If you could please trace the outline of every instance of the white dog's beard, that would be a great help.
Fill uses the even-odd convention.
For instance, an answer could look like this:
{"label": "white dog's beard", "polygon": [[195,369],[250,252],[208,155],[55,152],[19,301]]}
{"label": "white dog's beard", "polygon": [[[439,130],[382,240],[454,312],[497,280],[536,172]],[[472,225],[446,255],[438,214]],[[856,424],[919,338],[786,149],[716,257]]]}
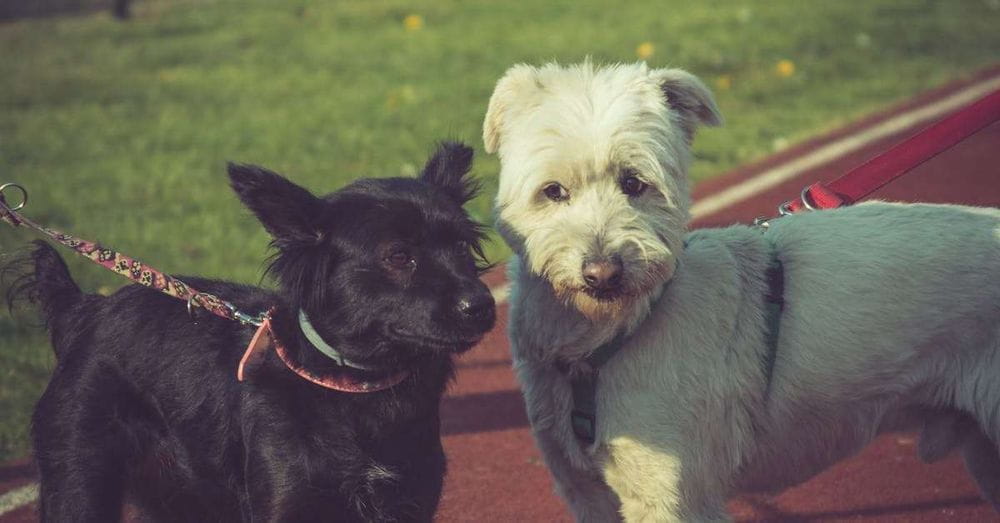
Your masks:
{"label": "white dog's beard", "polygon": [[549,281],[555,294],[564,305],[577,311],[593,322],[616,322],[633,316],[639,308],[647,307],[651,296],[658,293],[662,286],[672,278],[675,270],[675,260],[671,258],[662,262],[644,264],[641,269],[631,268],[627,273],[621,290],[613,293],[602,293],[589,290],[586,285],[573,279],[550,279]]}
{"label": "white dog's beard", "polygon": [[592,321],[597,322],[612,321],[625,315],[632,310],[637,300],[637,295],[621,295],[613,299],[599,299],[582,290],[577,290],[563,299],[568,305],[575,309]]}

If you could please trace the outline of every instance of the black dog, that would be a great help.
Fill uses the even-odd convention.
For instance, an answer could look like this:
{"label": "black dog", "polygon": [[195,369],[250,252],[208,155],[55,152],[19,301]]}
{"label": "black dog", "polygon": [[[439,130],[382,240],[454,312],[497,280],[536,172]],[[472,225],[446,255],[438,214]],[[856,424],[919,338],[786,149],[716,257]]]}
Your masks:
{"label": "black dog", "polygon": [[[112,521],[120,519],[123,502],[131,501],[153,520],[171,521],[431,521],[439,500],[446,463],[439,437],[439,400],[453,372],[452,356],[473,346],[494,323],[494,300],[478,277],[482,269],[481,229],[461,208],[477,190],[467,176],[473,152],[462,144],[445,143],[429,161],[419,179],[365,179],[320,199],[275,173],[257,167],[229,165],[232,188],[269,231],[277,251],[269,269],[279,283],[278,291],[194,278],[180,278],[253,314],[275,307],[272,329],[293,361],[313,374],[363,381],[406,375],[398,385],[377,392],[354,393],[329,390],[299,377],[271,351],[246,383],[236,382],[235,370],[254,329],[201,311],[193,321],[182,301],[134,284],[108,297],[82,294],[55,249],[40,241],[31,254],[34,270],[11,291],[33,298],[43,309],[59,364],[34,413],[32,435],[41,476],[40,510],[43,521]],[[308,339],[339,352],[340,365]]]}

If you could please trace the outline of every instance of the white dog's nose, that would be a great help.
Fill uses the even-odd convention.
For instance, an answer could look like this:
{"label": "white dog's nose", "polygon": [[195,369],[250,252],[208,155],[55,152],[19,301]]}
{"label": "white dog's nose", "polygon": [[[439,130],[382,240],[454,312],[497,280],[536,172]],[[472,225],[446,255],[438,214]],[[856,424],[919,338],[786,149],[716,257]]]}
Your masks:
{"label": "white dog's nose", "polygon": [[621,286],[622,266],[620,259],[600,259],[600,260],[586,261],[583,265],[582,271],[583,277],[587,285],[596,290],[611,290]]}

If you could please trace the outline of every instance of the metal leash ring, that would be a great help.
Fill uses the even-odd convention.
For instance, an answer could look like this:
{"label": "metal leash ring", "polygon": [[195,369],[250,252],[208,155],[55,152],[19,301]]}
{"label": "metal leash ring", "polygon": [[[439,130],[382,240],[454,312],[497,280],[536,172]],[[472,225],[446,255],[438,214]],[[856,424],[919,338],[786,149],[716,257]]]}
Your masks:
{"label": "metal leash ring", "polygon": [[[799,201],[801,202],[803,208],[808,211],[814,211],[818,210],[814,203],[810,202],[809,189],[809,185],[800,191],[800,197]],[[779,216],[785,216],[794,214],[791,209],[792,201],[787,201],[778,206],[778,210]]]}
{"label": "metal leash ring", "polygon": [[[6,183],[0,186],[0,202],[10,211],[17,211],[24,208],[28,200],[28,193],[24,187],[16,183]],[[4,191],[9,188],[15,188],[19,190],[21,194],[21,200],[19,204],[15,206],[10,206],[7,202],[4,196]]]}
{"label": "metal leash ring", "polygon": [[809,185],[800,191],[800,200],[802,203],[804,208],[810,211],[814,211],[818,209],[810,202],[809,189]]}
{"label": "metal leash ring", "polygon": [[189,317],[193,320],[195,320],[194,323],[197,324],[197,322],[193,305],[201,306],[196,300],[199,296],[199,294],[192,294],[186,301],[186,306]]}

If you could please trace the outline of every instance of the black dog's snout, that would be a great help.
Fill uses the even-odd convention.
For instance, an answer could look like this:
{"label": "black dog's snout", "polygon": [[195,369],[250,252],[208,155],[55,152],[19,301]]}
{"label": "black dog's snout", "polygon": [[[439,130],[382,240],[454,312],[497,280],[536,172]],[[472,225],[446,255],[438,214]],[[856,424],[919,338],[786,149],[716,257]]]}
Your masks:
{"label": "black dog's snout", "polygon": [[459,300],[457,306],[458,311],[465,317],[473,319],[481,319],[492,315],[495,305],[495,300],[489,292],[463,296]]}

